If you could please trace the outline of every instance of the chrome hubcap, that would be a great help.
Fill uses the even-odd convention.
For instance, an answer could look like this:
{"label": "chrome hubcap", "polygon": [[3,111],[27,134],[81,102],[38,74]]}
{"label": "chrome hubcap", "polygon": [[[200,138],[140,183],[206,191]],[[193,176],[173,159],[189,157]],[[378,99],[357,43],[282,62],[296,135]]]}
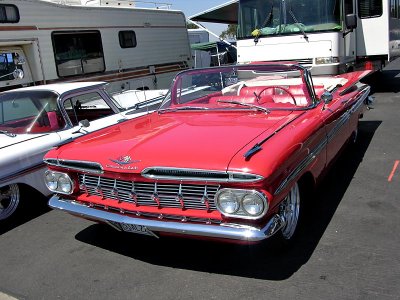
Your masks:
{"label": "chrome hubcap", "polygon": [[18,185],[16,184],[10,184],[12,185],[5,186],[1,188],[0,189],[0,220],[6,219],[8,217],[16,210],[19,203],[20,196],[19,191]]}
{"label": "chrome hubcap", "polygon": [[283,202],[281,208],[281,214],[285,220],[285,224],[282,230],[282,234],[285,239],[290,239],[293,235],[297,226],[298,221],[299,217],[300,205],[300,194],[297,182],[290,191]]}

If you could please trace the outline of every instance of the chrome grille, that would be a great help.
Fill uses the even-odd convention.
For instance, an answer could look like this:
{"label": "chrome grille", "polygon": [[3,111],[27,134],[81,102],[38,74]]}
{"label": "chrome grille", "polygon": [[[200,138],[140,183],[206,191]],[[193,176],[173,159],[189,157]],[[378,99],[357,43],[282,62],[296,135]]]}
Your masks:
{"label": "chrome grille", "polygon": [[[203,185],[181,184],[174,184],[150,182],[134,182],[107,178],[103,177],[84,174],[79,174],[79,185],[81,192],[123,202],[135,203],[135,201],[132,195],[136,195],[136,202],[140,206],[156,206],[174,208],[182,208],[182,203],[184,208],[191,209],[207,210],[211,211],[216,209],[214,202],[214,197],[219,188],[219,185]],[[206,195],[208,201],[204,200]],[[207,201],[209,206],[207,207]]]}

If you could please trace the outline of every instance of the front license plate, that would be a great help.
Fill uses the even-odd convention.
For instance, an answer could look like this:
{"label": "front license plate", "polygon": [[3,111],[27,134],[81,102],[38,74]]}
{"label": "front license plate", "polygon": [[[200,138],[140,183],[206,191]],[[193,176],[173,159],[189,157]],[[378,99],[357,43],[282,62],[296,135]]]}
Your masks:
{"label": "front license plate", "polygon": [[146,226],[133,224],[121,223],[113,222],[109,222],[112,223],[114,225],[120,225],[117,227],[120,227],[123,231],[127,232],[134,233],[151,236],[158,238],[158,236],[154,233],[152,231],[148,230]]}

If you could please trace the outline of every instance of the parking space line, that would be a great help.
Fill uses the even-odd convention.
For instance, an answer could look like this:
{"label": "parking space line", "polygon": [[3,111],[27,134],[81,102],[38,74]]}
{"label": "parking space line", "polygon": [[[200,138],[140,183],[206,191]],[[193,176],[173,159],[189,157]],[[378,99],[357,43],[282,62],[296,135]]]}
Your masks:
{"label": "parking space line", "polygon": [[397,159],[394,163],[393,169],[392,170],[388,178],[388,182],[391,182],[394,175],[398,166],[400,161],[398,160]]}

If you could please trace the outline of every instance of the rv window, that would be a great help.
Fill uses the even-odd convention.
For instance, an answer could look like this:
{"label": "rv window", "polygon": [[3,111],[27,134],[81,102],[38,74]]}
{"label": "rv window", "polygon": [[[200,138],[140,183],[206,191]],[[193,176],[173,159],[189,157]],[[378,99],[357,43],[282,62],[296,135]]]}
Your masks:
{"label": "rv window", "polygon": [[358,7],[359,17],[363,19],[364,18],[370,18],[377,17],[381,16],[383,12],[382,1],[383,0],[359,0],[358,3]]}
{"label": "rv window", "polygon": [[54,32],[52,35],[53,46],[58,76],[61,77],[65,77],[105,71],[105,65],[100,32],[96,31],[96,32],[90,31],[92,32]]}
{"label": "rv window", "polygon": [[5,5],[0,5],[0,23],[15,23],[19,22],[20,18],[18,9],[15,5],[7,4]]}
{"label": "rv window", "polygon": [[132,48],[136,47],[137,43],[136,39],[136,35],[134,31],[120,31],[119,34],[119,41],[121,48]]}

